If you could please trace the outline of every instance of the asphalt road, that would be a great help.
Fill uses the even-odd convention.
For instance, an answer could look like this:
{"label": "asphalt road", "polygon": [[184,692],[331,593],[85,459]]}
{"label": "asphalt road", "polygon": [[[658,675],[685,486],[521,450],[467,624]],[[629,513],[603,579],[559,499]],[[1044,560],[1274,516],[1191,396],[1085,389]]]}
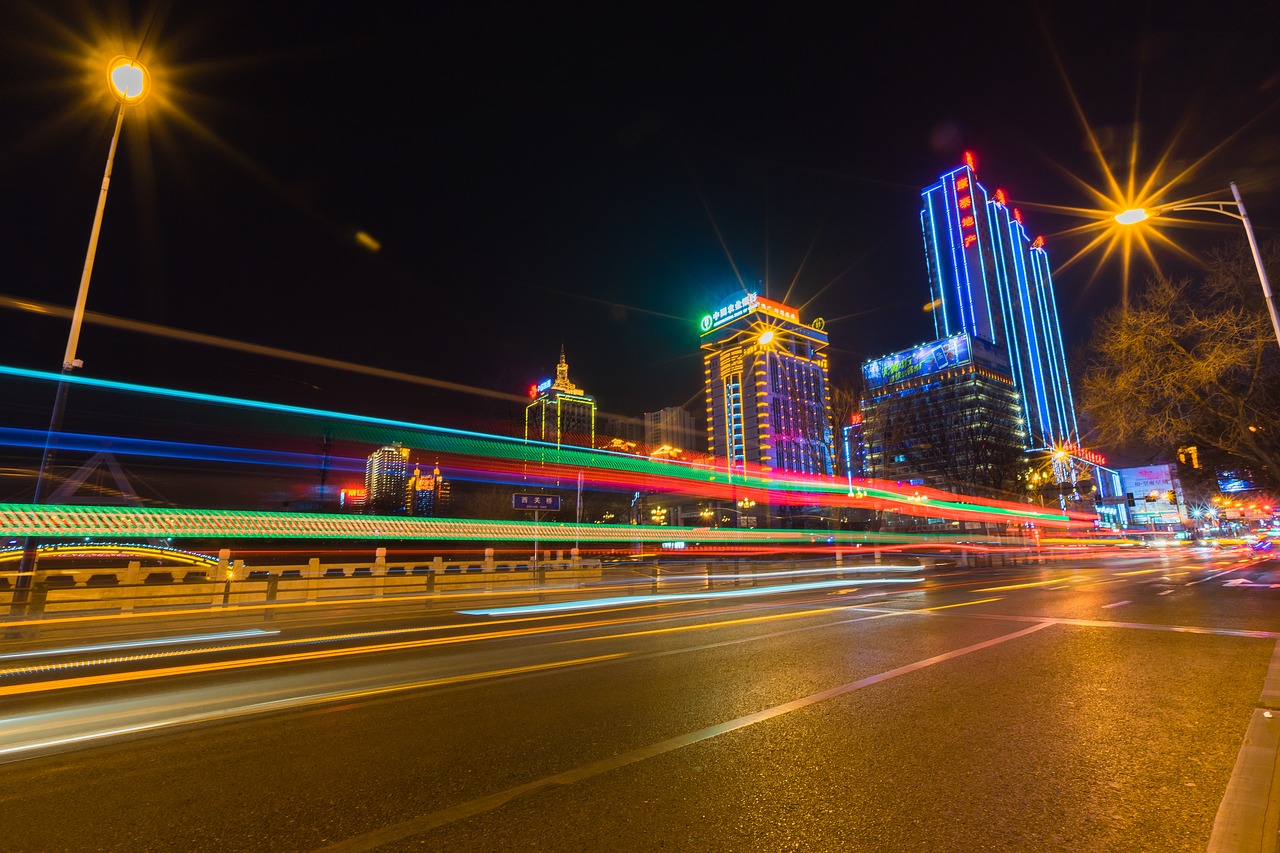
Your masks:
{"label": "asphalt road", "polygon": [[1280,572],[1271,564],[1179,551],[1139,553],[1066,563],[913,572],[882,569],[779,579],[774,592],[721,579],[709,592],[695,579],[665,582],[656,601],[630,596],[563,612],[441,613],[358,625],[346,623],[127,648],[0,654],[0,847],[9,850],[603,850],[1205,851],[1250,725],[1256,721],[1280,631]]}

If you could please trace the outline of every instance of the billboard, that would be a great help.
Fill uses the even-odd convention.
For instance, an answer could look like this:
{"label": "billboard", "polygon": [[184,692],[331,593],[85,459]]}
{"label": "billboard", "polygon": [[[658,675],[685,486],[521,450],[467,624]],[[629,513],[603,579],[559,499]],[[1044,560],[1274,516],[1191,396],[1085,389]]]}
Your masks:
{"label": "billboard", "polygon": [[1133,496],[1134,506],[1130,511],[1135,523],[1139,525],[1152,524],[1174,525],[1183,521],[1182,514],[1181,486],[1178,482],[1172,465],[1164,463],[1135,468],[1118,469],[1122,492]]}
{"label": "billboard", "polygon": [[702,317],[700,324],[701,333],[704,335],[716,328],[755,311],[761,311],[795,323],[799,324],[799,313],[797,309],[779,302],[762,297],[752,292],[744,291],[735,295],[724,305],[713,312]]}
{"label": "billboard", "polygon": [[963,333],[866,362],[863,366],[865,388],[869,392],[881,387],[969,363],[971,359],[970,342],[967,334]]}

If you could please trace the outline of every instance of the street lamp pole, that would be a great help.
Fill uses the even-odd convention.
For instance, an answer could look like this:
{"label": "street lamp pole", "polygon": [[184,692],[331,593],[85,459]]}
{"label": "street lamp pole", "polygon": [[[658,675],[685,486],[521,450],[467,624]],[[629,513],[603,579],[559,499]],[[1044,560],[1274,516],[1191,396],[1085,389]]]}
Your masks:
{"label": "street lamp pole", "polygon": [[[57,436],[61,429],[69,384],[64,378],[83,364],[77,357],[78,344],[113,166],[126,107],[142,100],[148,92],[150,80],[146,68],[135,60],[121,56],[112,61],[108,69],[108,77],[112,92],[119,103],[78,290],[65,351],[46,438],[46,443],[37,474],[32,504],[43,503],[55,453]],[[17,575],[10,611],[12,616],[21,617],[27,612],[38,553],[38,540],[29,536],[25,541]]]}
{"label": "street lamp pole", "polygon": [[1194,202],[1174,205],[1149,211],[1145,209],[1131,209],[1115,214],[1114,219],[1122,225],[1131,225],[1165,212],[1182,211],[1192,211],[1217,213],[1241,221],[1244,227],[1261,285],[1273,328],[1278,344],[1280,344],[1280,322],[1259,248],[1239,190],[1235,182],[1231,182],[1230,186],[1234,199],[1235,213],[1228,209],[1232,202],[1228,201],[1212,201]]}
{"label": "street lamp pole", "polygon": [[1280,323],[1261,255],[1254,233],[1239,191],[1234,181],[1230,185],[1239,213],[1239,217],[1244,226],[1261,284],[1273,328],[1276,335],[1278,344],[1280,344]]}

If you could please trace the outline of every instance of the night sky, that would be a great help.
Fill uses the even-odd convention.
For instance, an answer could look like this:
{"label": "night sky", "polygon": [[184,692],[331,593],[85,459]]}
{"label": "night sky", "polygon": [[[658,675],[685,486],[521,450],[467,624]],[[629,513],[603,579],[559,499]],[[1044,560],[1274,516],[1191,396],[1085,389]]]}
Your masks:
{"label": "night sky", "polygon": [[[113,120],[112,101],[85,101],[93,77],[82,68],[91,46],[127,32],[153,54],[158,97],[127,114],[89,299],[90,311],[518,395],[553,372],[563,344],[573,380],[610,412],[633,415],[702,398],[697,320],[744,284],[827,320],[834,382],[849,382],[860,361],[932,338],[919,223],[920,190],[974,150],[987,189],[1004,188],[1059,267],[1088,241],[1062,233],[1082,222],[1044,206],[1097,206],[1082,185],[1102,185],[1102,169],[1086,143],[1086,119],[1109,162],[1123,174],[1135,126],[1142,176],[1165,154],[1162,176],[1196,165],[1168,197],[1218,192],[1237,180],[1262,237],[1280,227],[1280,6],[1274,3],[912,3],[805,13],[789,4],[735,4],[718,11],[691,4],[292,3],[59,4],[18,1],[2,11],[4,135],[0,143],[0,295],[72,305]],[[438,399],[413,386],[88,324],[80,345],[86,374],[444,424],[466,420],[468,397]],[[1055,276],[1066,339],[1082,342],[1093,315],[1119,302],[1119,264],[1107,263],[1095,277],[1096,252]],[[0,309],[0,362],[57,370],[68,324],[9,307]],[[1178,236],[1194,252],[1243,233],[1225,218]],[[356,242],[358,230],[380,241],[375,253]]]}

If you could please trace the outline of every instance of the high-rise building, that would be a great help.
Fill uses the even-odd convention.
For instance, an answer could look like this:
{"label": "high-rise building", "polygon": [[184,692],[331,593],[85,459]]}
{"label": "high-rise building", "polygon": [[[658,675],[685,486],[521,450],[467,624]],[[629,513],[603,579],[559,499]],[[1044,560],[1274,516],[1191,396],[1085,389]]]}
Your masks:
{"label": "high-rise building", "polygon": [[705,395],[709,451],[732,467],[747,464],[787,471],[831,475],[834,471],[826,337],[821,319],[807,325],[800,321],[799,310],[744,290],[701,320],[701,345],[704,355]]}
{"label": "high-rise building", "polygon": [[1055,448],[1080,442],[1049,262],[1042,237],[1030,238],[1019,210],[1010,206],[1003,189],[991,193],[977,181],[975,159],[966,153],[965,164],[941,176],[938,182],[922,190],[923,206],[920,216],[937,339],[965,333],[1003,348],[1009,354],[1010,371],[1021,400],[1028,449]]}
{"label": "high-rise building", "polygon": [[682,407],[667,407],[655,412],[647,412],[644,416],[644,441],[651,453],[664,447],[682,450],[701,450],[705,445],[705,437],[701,436],[696,429],[693,416]]}
{"label": "high-rise building", "polygon": [[1052,451],[1053,481],[1061,485],[1060,506],[1065,509],[1068,501],[1096,501],[1100,514],[1107,523],[1124,523],[1124,509],[1116,504],[1120,486],[1118,474],[1105,466],[1100,456],[1081,448],[1049,260],[1043,237],[1030,238],[1020,213],[1000,188],[991,193],[977,180],[975,159],[966,152],[965,163],[923,190],[920,218],[935,327],[939,343],[957,334],[966,333],[975,347],[982,341],[1005,353],[1022,420],[1024,446],[1027,451]]}
{"label": "high-rise building", "polygon": [[643,419],[621,414],[613,414],[597,411],[596,415],[595,446],[599,449],[605,449],[619,444],[636,446],[630,452],[634,452],[645,439],[645,423]]}
{"label": "high-rise building", "polygon": [[424,475],[420,466],[415,465],[407,487],[408,492],[411,496],[410,511],[412,515],[423,517],[439,517],[446,516],[451,502],[451,487],[449,482],[444,479],[438,466]]}
{"label": "high-rise building", "polygon": [[1018,396],[1003,349],[962,332],[951,337],[866,362],[863,366],[865,394],[861,409],[865,430],[870,439],[864,458],[866,476],[966,493],[994,496],[1012,487],[1022,466],[1026,441]]}
{"label": "high-rise building", "polygon": [[546,442],[558,446],[565,444],[595,447],[596,404],[594,398],[586,394],[569,380],[564,351],[562,347],[555,380],[549,379],[530,389],[530,396],[534,398],[525,410],[525,439]]}
{"label": "high-rise building", "polygon": [[410,473],[408,457],[411,451],[397,442],[380,448],[368,456],[365,483],[366,496],[365,511],[372,514],[383,515],[404,514],[409,511],[410,502],[409,487]]}

